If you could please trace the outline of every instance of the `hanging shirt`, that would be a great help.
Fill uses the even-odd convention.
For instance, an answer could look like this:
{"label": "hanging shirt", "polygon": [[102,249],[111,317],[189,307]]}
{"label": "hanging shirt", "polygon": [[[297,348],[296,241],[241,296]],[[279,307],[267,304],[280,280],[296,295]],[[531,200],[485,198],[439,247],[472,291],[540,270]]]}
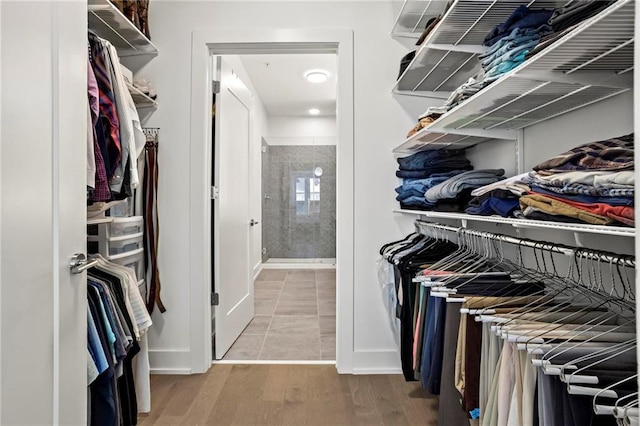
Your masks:
{"label": "hanging shirt", "polygon": [[[126,122],[124,128],[127,134],[120,137],[124,144],[128,144],[127,151],[129,158],[129,165],[131,178],[130,184],[133,189],[137,188],[140,182],[137,164],[138,158],[141,154],[144,148],[146,140],[145,136],[143,132],[138,112],[132,97],[126,85],[122,72],[119,72],[121,65],[115,47],[109,43],[105,42],[110,53],[110,57],[113,63],[113,67],[116,71],[115,90],[116,98],[118,101],[118,112],[121,124],[121,130],[123,129],[122,122]],[[125,159],[124,148],[122,163],[126,163]]]}
{"label": "hanging shirt", "polygon": [[106,55],[99,39],[95,34],[89,33],[89,39],[91,50],[91,64],[93,68],[98,85],[100,110],[98,131],[97,132],[97,138],[103,138],[108,158],[108,163],[105,158],[105,164],[108,164],[107,173],[108,179],[113,176],[117,164],[121,158],[119,119],[109,71],[106,64]]}

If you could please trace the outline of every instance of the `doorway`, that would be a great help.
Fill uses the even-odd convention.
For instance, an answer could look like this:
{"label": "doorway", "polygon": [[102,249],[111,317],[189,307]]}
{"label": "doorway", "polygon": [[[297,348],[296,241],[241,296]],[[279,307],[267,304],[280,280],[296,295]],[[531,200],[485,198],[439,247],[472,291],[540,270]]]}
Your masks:
{"label": "doorway", "polygon": [[[214,183],[220,192],[213,206],[213,258],[221,260],[213,274],[214,290],[220,305],[214,306],[214,358],[235,361],[265,360],[270,361],[335,361],[336,329],[336,146],[337,142],[336,107],[336,54],[331,54],[217,55],[218,92],[214,109]],[[240,189],[247,180],[247,169],[251,185],[244,190]]]}
{"label": "doorway", "polygon": [[212,79],[208,67],[211,54],[337,54],[340,67],[336,73],[337,91],[340,102],[337,107],[336,186],[336,297],[336,367],[340,373],[352,372],[353,358],[353,264],[354,260],[353,221],[354,202],[353,185],[353,153],[354,145],[353,122],[353,31],[344,29],[301,29],[284,32],[273,30],[203,30],[194,32],[192,42],[192,101],[190,191],[190,213],[194,226],[190,227],[190,279],[192,307],[191,312],[191,348],[192,372],[204,372],[210,367],[212,356],[210,311],[210,293],[211,261],[215,262],[217,275],[220,264],[212,258],[210,242],[211,211],[209,197],[211,181],[207,178],[211,170],[211,133],[210,110]]}

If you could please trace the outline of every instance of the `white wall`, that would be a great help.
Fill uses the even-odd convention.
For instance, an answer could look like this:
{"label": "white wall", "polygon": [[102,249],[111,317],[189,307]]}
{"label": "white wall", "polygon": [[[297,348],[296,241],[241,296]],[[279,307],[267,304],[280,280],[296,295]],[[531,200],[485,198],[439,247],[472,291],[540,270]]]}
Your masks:
{"label": "white wall", "polygon": [[[191,35],[193,30],[211,28],[350,28],[354,30],[355,106],[355,223],[354,236],[355,240],[354,371],[399,371],[399,358],[387,321],[376,281],[375,264],[379,247],[384,243],[398,238],[411,219],[392,214],[395,203],[393,195],[395,163],[391,150],[413,125],[414,119],[391,95],[390,90],[397,75],[399,60],[407,51],[388,35],[395,18],[390,2],[155,2],[149,11],[153,41],[160,49],[160,55],[141,71],[149,77],[158,91],[160,105],[148,124],[162,127],[164,146],[160,155],[159,208],[161,224],[159,261],[164,300],[169,310],[163,315],[155,314],[151,343],[153,368],[189,369],[189,305],[188,283],[184,281],[188,271],[188,187],[190,112],[190,69]],[[414,111],[415,116],[427,107]]]}
{"label": "white wall", "polygon": [[337,124],[335,116],[308,117],[290,116],[269,116],[265,138],[270,145],[336,145],[337,141]]}

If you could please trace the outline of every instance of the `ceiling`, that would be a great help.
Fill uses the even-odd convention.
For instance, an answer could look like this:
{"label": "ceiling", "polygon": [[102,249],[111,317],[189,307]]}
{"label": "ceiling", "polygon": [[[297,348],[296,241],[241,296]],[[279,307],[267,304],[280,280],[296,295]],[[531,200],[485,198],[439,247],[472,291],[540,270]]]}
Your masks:
{"label": "ceiling", "polygon": [[[334,116],[336,108],[336,87],[337,57],[331,54],[272,54],[268,55],[242,55],[242,61],[254,87],[269,116],[310,116],[309,109],[316,108],[320,110],[320,115],[327,116]],[[306,80],[305,73],[310,70],[323,70],[329,72],[329,79],[323,83],[312,83]]]}

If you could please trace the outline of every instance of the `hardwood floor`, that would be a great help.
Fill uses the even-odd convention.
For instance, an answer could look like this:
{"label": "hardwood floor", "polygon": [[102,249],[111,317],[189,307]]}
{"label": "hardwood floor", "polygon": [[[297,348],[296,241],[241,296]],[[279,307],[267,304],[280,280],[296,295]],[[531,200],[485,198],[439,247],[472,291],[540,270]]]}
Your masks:
{"label": "hardwood floor", "polygon": [[334,365],[219,365],[212,367],[206,374],[187,376],[154,375],[151,382],[152,400],[151,414],[139,416],[139,425],[291,425],[295,426],[316,425],[436,425],[438,402],[416,383],[406,383],[401,375],[338,375]]}

